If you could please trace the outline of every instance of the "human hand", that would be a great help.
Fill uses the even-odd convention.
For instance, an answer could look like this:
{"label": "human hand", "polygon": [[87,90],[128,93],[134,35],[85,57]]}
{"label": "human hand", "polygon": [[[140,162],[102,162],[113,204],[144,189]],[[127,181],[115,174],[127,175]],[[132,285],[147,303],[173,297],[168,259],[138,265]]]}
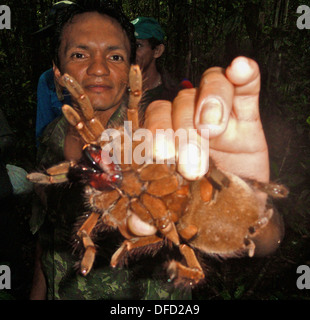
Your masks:
{"label": "human hand", "polygon": [[[203,149],[195,142],[180,147],[178,151],[178,159],[185,157],[185,153],[189,150],[191,157],[197,159],[196,165],[190,165],[178,164],[178,170],[183,176],[191,180],[200,178],[208,171],[208,151],[217,166],[224,171],[228,171],[245,178],[249,178],[264,182],[269,182],[269,166],[268,149],[259,114],[260,71],[256,61],[243,57],[237,57],[226,70],[216,67],[207,70],[204,74],[199,89],[187,89],[180,91],[173,104],[167,101],[155,101],[147,109],[145,119],[145,127],[155,133],[156,129],[167,129],[171,128],[175,131],[181,128],[186,130],[195,129],[201,134],[202,139],[209,139],[210,150]],[[164,147],[164,140],[155,141],[155,152],[157,156]]]}

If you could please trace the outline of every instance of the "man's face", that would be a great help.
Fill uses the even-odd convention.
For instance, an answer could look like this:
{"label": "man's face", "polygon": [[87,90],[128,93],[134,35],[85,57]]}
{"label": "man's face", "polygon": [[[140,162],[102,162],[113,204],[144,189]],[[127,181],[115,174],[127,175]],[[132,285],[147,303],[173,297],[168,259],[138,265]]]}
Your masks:
{"label": "man's face", "polygon": [[149,67],[152,63],[155,63],[155,59],[154,54],[155,54],[155,50],[153,50],[148,40],[137,39],[136,42],[137,46],[136,53],[136,63],[139,65],[142,72],[146,72]]}
{"label": "man's face", "polygon": [[57,79],[62,74],[67,73],[76,79],[89,97],[92,104],[95,110],[107,110],[118,107],[127,88],[129,67],[130,49],[130,42],[120,25],[117,21],[105,15],[102,15],[96,12],[91,12],[78,15],[73,18],[72,22],[66,25],[63,30],[59,51],[60,71],[56,66],[55,73]]}

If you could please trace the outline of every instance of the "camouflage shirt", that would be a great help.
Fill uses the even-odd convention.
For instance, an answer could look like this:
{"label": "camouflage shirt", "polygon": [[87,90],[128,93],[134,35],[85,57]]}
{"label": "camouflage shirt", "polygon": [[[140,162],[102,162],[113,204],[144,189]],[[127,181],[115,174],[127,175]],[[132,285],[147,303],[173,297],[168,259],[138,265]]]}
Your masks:
{"label": "camouflage shirt", "polygon": [[[164,248],[154,257],[143,256],[135,261],[129,261],[127,265],[121,268],[112,269],[109,264],[112,255],[124,240],[117,231],[105,234],[96,243],[98,250],[93,268],[86,277],[80,275],[77,268],[80,257],[73,251],[72,243],[75,223],[80,216],[88,210],[84,206],[81,186],[67,184],[59,186],[51,185],[45,188],[44,192],[47,196],[47,202],[45,206],[36,202],[31,221],[32,232],[38,232],[41,246],[43,250],[42,263],[47,283],[47,299],[75,300],[124,299],[191,299],[191,292],[175,289],[169,281],[163,264],[168,261],[168,249]],[[41,145],[38,155],[42,167],[46,168],[63,160],[64,139],[68,125],[64,117],[60,117],[47,127],[41,141]],[[120,117],[120,109],[110,119],[115,122]]]}

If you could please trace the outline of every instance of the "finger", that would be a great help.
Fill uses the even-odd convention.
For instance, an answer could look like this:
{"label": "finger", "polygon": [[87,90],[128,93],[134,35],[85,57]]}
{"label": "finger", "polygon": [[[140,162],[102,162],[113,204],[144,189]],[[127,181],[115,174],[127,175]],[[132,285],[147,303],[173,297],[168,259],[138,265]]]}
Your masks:
{"label": "finger", "polygon": [[174,136],[172,126],[171,111],[172,107],[171,102],[167,101],[159,100],[151,103],[146,110],[145,114],[145,118],[144,127],[149,130],[150,130],[153,136],[153,155],[156,160],[156,163],[161,163],[165,160],[174,161],[176,156],[174,141]]}
{"label": "finger", "polygon": [[239,57],[234,59],[230,66],[226,70],[226,75],[229,80],[235,85],[235,97],[233,103],[233,111],[235,115],[238,120],[250,121],[254,121],[259,119],[259,103],[260,81],[260,74],[258,65],[255,61],[245,57]]}
{"label": "finger", "polygon": [[178,161],[178,171],[186,178],[190,180],[194,180],[199,178],[205,174],[208,170],[208,164],[209,146],[207,134],[202,131],[203,137],[199,135],[198,131],[194,126],[195,103],[197,94],[197,89],[187,89],[179,92],[173,103],[172,117],[173,125],[177,139]]}
{"label": "finger", "polygon": [[209,69],[203,74],[198,93],[197,98],[195,114],[195,125],[198,130],[206,129],[209,130],[209,137],[212,138],[217,136],[224,132],[227,126],[232,107],[234,87],[226,77],[222,68],[216,67]]}

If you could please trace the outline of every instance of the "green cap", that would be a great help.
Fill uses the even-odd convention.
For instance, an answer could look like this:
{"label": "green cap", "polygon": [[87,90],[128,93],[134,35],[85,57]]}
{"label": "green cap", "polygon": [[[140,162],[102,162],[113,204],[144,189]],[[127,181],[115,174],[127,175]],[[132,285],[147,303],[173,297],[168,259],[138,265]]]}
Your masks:
{"label": "green cap", "polygon": [[160,41],[163,41],[164,39],[165,34],[157,20],[153,18],[149,17],[139,17],[134,20],[130,22],[135,26],[135,35],[137,39],[146,39],[155,38]]}

